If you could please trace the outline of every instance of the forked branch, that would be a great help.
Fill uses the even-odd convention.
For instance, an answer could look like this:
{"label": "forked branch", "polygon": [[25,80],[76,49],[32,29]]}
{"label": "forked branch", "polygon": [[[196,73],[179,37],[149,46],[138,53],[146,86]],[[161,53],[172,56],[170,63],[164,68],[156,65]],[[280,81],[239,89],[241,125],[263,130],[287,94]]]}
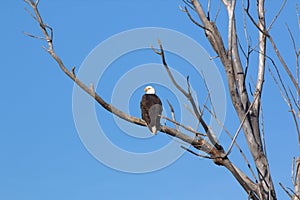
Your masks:
{"label": "forked branch", "polygon": [[258,30],[266,36],[270,42],[276,54],[276,55],[284,68],[289,77],[298,93],[300,93],[300,89],[295,78],[291,72],[289,68],[281,54],[278,49],[273,38],[267,29],[264,29],[256,23],[254,19],[249,12],[249,10],[245,9],[245,11],[251,21],[255,26]]}
{"label": "forked branch", "polygon": [[171,71],[169,68],[168,64],[167,64],[164,50],[160,40],[158,40],[158,42],[160,50],[158,51],[153,48],[154,52],[161,56],[162,62],[168,74],[168,75],[172,82],[175,86],[188,100],[191,104],[193,111],[197,118],[200,123],[204,129],[211,143],[219,150],[223,151],[223,147],[221,146],[217,140],[215,135],[203,119],[199,111],[195,101],[191,93],[189,82],[187,80],[188,90],[189,91],[185,91],[177,82],[173,76]]}

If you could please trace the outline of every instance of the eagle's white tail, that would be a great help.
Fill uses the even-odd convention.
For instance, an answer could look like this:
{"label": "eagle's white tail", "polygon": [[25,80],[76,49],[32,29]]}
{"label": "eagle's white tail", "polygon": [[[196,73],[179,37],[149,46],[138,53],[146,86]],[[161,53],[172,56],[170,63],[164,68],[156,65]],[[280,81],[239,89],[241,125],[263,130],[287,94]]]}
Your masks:
{"label": "eagle's white tail", "polygon": [[157,130],[158,131],[156,126],[153,126],[149,129],[151,129],[151,133],[155,135],[157,134]]}

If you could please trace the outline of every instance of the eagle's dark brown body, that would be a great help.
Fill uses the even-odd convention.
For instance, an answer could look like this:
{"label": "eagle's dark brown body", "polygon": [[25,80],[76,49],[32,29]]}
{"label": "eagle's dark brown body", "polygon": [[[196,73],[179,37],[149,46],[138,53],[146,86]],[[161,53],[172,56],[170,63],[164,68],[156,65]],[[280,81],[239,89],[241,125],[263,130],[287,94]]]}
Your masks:
{"label": "eagle's dark brown body", "polygon": [[153,134],[156,134],[160,129],[160,121],[162,110],[162,105],[161,101],[157,95],[155,94],[144,94],[140,103],[140,106],[142,115],[142,119],[146,122],[148,127]]}

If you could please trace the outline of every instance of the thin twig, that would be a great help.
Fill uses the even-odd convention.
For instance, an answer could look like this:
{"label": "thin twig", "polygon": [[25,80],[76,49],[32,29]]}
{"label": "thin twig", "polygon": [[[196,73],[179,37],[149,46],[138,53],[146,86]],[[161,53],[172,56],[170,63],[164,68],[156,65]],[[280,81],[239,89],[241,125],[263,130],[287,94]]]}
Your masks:
{"label": "thin twig", "polygon": [[217,11],[214,19],[213,22],[216,23],[218,16],[220,12],[221,6],[221,0],[219,2]]}
{"label": "thin twig", "polygon": [[193,7],[191,2],[187,0],[183,0],[183,1],[190,9],[195,10],[194,7]]}
{"label": "thin twig", "polygon": [[23,34],[32,38],[43,40],[47,41],[47,39],[43,37],[39,36],[36,36],[32,34],[25,32],[23,32]]}
{"label": "thin twig", "polygon": [[295,54],[298,55],[297,51],[296,44],[294,37],[287,23],[285,24],[290,36],[293,46]]}
{"label": "thin twig", "polygon": [[298,108],[296,109],[300,110],[300,105],[298,105],[297,101],[291,89],[288,87],[289,92],[292,98],[294,105]]}
{"label": "thin twig", "polygon": [[231,151],[231,150],[238,135],[244,123],[247,118],[248,114],[251,110],[254,105],[255,105],[255,101],[256,101],[259,95],[257,94],[254,99],[250,106],[249,107],[242,120],[236,132],[230,145],[226,153],[225,152],[225,156],[228,156]]}
{"label": "thin twig", "polygon": [[184,106],[187,110],[188,111],[196,118],[197,118],[197,117],[193,110],[185,103],[184,102]]}
{"label": "thin twig", "polygon": [[213,113],[216,114],[214,106],[212,101],[211,94],[210,89],[209,91],[208,85],[206,81],[205,76],[203,71],[201,71],[202,78],[204,83],[204,85],[208,94],[208,98],[212,109]]}
{"label": "thin twig", "polygon": [[265,36],[269,37],[270,36],[268,32],[265,30],[261,29],[254,19],[249,12],[249,8],[244,8],[245,13],[247,14],[250,20],[260,32],[262,32]]}
{"label": "thin twig", "polygon": [[[161,116],[161,118],[166,119],[166,120],[171,122],[175,124],[177,127],[179,126],[188,131],[194,133],[197,137],[198,135],[203,136],[204,136],[205,138],[206,134],[201,133],[194,130],[190,127],[188,127],[176,121],[165,116]],[[176,130],[180,130],[178,129],[176,128]]]}
{"label": "thin twig", "polygon": [[284,0],[280,8],[271,22],[268,28],[267,29],[268,32],[270,30],[272,26],[275,22],[279,16],[285,6],[286,2],[286,0]]}
{"label": "thin twig", "polygon": [[277,80],[270,68],[268,65],[268,70],[276,85],[283,99],[286,103],[288,105],[289,105],[288,98],[289,97],[286,97]]}
{"label": "thin twig", "polygon": [[280,181],[279,184],[281,187],[292,200],[293,196],[293,195],[289,193],[289,192]]}
{"label": "thin twig", "polygon": [[[286,25],[287,29],[289,33],[293,46],[296,59],[296,82],[298,86],[299,84],[299,64],[300,48],[298,51],[297,49],[295,40],[293,35],[287,23]],[[299,103],[299,98],[300,94],[298,91],[297,93],[297,101],[296,105],[300,104]],[[299,113],[299,108],[298,111]]]}
{"label": "thin twig", "polygon": [[175,122],[176,122],[175,113],[173,107],[169,101],[167,99],[167,102],[169,106],[171,113],[172,118],[173,120],[177,131],[179,131],[179,128],[177,123],[175,123],[174,122]]}
{"label": "thin twig", "polygon": [[209,156],[202,155],[195,152],[183,146],[180,147],[182,148],[190,153],[192,153],[192,154],[202,158],[212,159],[214,159]]}
{"label": "thin twig", "polygon": [[[26,8],[28,7],[24,7],[24,9],[27,13],[28,11],[28,13],[34,20],[38,22],[38,20],[31,11]],[[25,2],[26,2],[26,1],[25,0]]]}
{"label": "thin twig", "polygon": [[203,108],[201,110],[200,108],[199,106],[200,115],[203,116],[204,112],[204,108],[209,100],[209,95],[207,95],[205,100],[203,104]]}
{"label": "thin twig", "polygon": [[212,1],[208,0],[207,9],[207,19],[210,20],[210,12],[211,6],[211,2]]}
{"label": "thin twig", "polygon": [[209,29],[199,23],[195,20],[193,18],[189,12],[186,6],[185,6],[183,11],[187,14],[190,20],[196,25],[201,28],[205,30],[210,31]]}

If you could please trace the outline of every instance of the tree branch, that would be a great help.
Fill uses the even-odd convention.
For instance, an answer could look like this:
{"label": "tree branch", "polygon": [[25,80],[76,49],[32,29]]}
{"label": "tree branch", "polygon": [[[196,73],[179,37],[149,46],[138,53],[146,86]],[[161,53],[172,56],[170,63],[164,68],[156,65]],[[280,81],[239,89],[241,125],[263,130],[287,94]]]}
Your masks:
{"label": "tree branch", "polygon": [[[146,124],[143,120],[127,114],[116,108],[112,105],[103,100],[94,90],[95,89],[90,88],[80,81],[75,75],[75,67],[70,71],[66,68],[62,61],[59,57],[55,52],[53,48],[53,42],[51,37],[52,35],[52,29],[50,29],[51,33],[49,34],[46,28],[50,26],[45,25],[40,14],[38,10],[37,5],[33,0],[25,0],[35,12],[37,20],[42,31],[47,41],[48,46],[47,51],[51,56],[57,63],[62,71],[77,85],[94,99],[105,109],[115,115],[129,122],[137,125],[146,126]],[[222,151],[217,149],[201,137],[199,134],[198,137],[194,138],[188,136],[175,129],[165,126],[161,126],[161,131],[169,135],[177,138],[208,154],[213,160],[215,164],[224,166],[224,160],[227,159],[227,162],[231,162],[226,158],[224,159],[222,155]],[[165,59],[164,62],[166,64]]]}
{"label": "tree branch", "polygon": [[[115,115],[131,123],[142,126],[146,126],[146,123],[142,119],[131,116],[123,112],[112,105],[108,103],[104,100],[92,89],[83,83],[76,77],[74,72],[75,68],[70,71],[66,68],[63,62],[55,52],[53,46],[53,42],[51,37],[53,32],[51,28],[51,34],[49,34],[46,28],[47,26],[49,29],[49,25],[45,25],[40,14],[36,3],[31,0],[25,0],[25,2],[29,4],[33,9],[40,27],[46,39],[48,46],[47,51],[51,56],[57,63],[62,71],[76,84],[88,94],[92,97],[105,109]],[[167,134],[178,138],[190,144],[195,145],[200,147],[203,142],[199,142],[188,136],[176,130],[165,126],[161,126],[161,131]],[[208,144],[205,145],[209,146]]]}
{"label": "tree branch", "polygon": [[193,111],[195,114],[198,120],[201,124],[205,131],[211,143],[219,150],[223,151],[223,149],[222,147],[217,140],[215,135],[203,119],[199,112],[194,99],[189,88],[189,83],[187,83],[188,85],[188,92],[185,91],[177,82],[173,76],[166,61],[164,50],[160,40],[158,40],[160,51],[155,50],[154,52],[161,56],[162,62],[172,82],[175,86],[188,100],[191,103]]}
{"label": "tree branch", "polygon": [[248,16],[252,22],[260,32],[264,34],[268,39],[270,42],[276,54],[276,55],[280,61],[289,77],[294,85],[294,86],[297,91],[297,93],[300,93],[300,89],[298,85],[296,80],[295,79],[286,63],[280,53],[272,37],[267,30],[263,30],[255,21],[246,8],[245,10]]}

